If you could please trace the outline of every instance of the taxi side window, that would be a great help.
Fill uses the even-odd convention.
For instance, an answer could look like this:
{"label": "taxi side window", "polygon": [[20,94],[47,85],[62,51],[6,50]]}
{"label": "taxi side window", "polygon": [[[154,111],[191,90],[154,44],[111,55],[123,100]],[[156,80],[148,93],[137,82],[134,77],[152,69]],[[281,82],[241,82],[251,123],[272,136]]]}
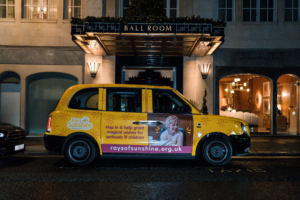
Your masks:
{"label": "taxi side window", "polygon": [[183,100],[176,94],[173,91],[169,90],[153,90],[153,112],[156,113],[190,113],[191,111],[191,109],[189,105],[188,106],[184,100]]}
{"label": "taxi side window", "polygon": [[98,110],[98,88],[92,88],[90,89],[84,89],[79,91],[74,95],[69,103],[69,108],[79,109]]}
{"label": "taxi side window", "polygon": [[141,112],[141,90],[137,89],[130,89],[123,88],[119,89],[107,89],[107,102],[107,111],[112,111],[131,112]]}

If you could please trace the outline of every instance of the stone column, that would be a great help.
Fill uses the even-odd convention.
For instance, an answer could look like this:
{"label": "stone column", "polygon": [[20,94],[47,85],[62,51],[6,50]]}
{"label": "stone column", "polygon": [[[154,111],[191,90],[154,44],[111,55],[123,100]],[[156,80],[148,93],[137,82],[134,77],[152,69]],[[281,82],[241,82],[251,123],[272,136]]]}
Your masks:
{"label": "stone column", "polygon": [[62,0],[61,1],[57,1],[57,24],[60,29],[63,23],[63,14],[64,8],[63,10],[64,5],[64,1]]}
{"label": "stone column", "polygon": [[19,27],[21,25],[21,21],[22,15],[21,17],[22,11],[22,0],[16,0],[15,3],[15,25]]}
{"label": "stone column", "polygon": [[20,79],[20,127],[26,129],[26,81],[25,76],[21,76]]}

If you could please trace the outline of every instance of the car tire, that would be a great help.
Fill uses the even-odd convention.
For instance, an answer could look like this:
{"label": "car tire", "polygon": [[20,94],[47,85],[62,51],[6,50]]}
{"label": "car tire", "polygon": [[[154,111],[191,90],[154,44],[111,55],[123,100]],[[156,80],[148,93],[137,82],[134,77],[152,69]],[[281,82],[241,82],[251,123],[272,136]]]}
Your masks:
{"label": "car tire", "polygon": [[201,150],[201,154],[204,161],[208,164],[212,166],[222,166],[228,163],[230,160],[232,156],[232,151],[233,153],[231,142],[224,138],[220,137],[211,137],[213,138],[208,138],[204,143]]}
{"label": "car tire", "polygon": [[96,156],[96,151],[95,146],[91,140],[85,137],[77,137],[73,139],[72,139],[67,143],[65,151],[65,156],[69,163],[70,163],[77,166],[84,166],[88,165],[93,162]]}

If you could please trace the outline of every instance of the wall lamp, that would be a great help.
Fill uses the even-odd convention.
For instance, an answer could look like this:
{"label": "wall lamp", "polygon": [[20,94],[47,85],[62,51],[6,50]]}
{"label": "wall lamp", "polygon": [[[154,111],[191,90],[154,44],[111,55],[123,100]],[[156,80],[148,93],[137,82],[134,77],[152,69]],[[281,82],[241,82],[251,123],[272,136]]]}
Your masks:
{"label": "wall lamp", "polygon": [[88,67],[90,71],[91,77],[95,78],[97,73],[100,66],[100,63],[92,62],[87,63],[88,65]]}
{"label": "wall lamp", "polygon": [[203,64],[204,65],[199,64],[198,66],[199,66],[201,74],[203,79],[206,79],[208,74],[211,67],[211,64],[205,64],[207,65]]}

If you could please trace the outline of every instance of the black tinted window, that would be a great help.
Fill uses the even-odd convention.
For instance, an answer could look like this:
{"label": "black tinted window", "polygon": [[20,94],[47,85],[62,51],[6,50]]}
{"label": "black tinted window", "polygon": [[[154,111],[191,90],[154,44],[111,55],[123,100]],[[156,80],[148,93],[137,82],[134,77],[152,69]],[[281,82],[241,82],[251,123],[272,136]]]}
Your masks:
{"label": "black tinted window", "polygon": [[123,88],[121,89],[107,89],[107,111],[113,111],[132,112],[141,112],[141,90],[135,89],[131,89]]}
{"label": "black tinted window", "polygon": [[69,108],[80,109],[98,110],[98,88],[92,88],[90,89],[84,89],[79,91],[74,95],[69,103]]}

